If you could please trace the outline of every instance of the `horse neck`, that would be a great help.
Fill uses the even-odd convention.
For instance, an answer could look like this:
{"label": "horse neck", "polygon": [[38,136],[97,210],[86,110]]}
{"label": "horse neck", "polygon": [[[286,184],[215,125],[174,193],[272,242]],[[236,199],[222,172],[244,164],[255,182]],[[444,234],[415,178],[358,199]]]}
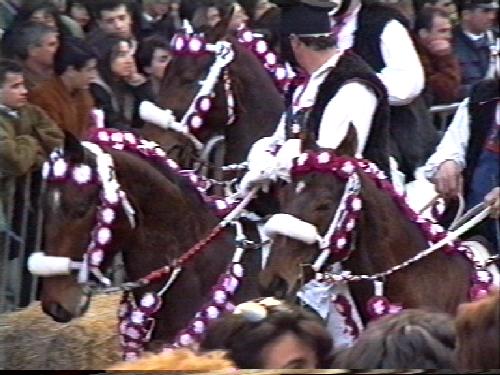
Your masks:
{"label": "horse neck", "polygon": [[[217,224],[217,219],[203,202],[196,190],[171,171],[163,171],[146,161],[123,152],[113,152],[117,175],[122,186],[136,212],[137,227],[133,230],[133,235],[129,235],[125,243],[120,244],[124,257],[129,278],[135,279],[144,276],[148,272],[160,268],[181,255],[202,238]],[[215,252],[214,246],[210,246],[206,253]],[[213,257],[212,262],[224,258],[221,254],[220,258]],[[226,252],[229,253],[229,247]]]}
{"label": "horse neck", "polygon": [[410,258],[426,247],[426,240],[415,224],[411,222],[399,208],[390,195],[377,187],[373,181],[366,176],[362,175],[362,187],[361,196],[363,203],[363,207],[357,227],[357,245],[349,265],[354,272],[367,273],[371,274],[385,270],[390,266],[395,266]]}
{"label": "horse neck", "polygon": [[244,161],[251,146],[256,140],[272,134],[284,110],[284,102],[283,98],[276,88],[268,73],[253,54],[237,43],[233,43],[236,54],[235,61],[229,66],[229,73],[235,98],[235,123],[225,128],[225,136],[233,141],[226,144],[226,162],[231,163]]}

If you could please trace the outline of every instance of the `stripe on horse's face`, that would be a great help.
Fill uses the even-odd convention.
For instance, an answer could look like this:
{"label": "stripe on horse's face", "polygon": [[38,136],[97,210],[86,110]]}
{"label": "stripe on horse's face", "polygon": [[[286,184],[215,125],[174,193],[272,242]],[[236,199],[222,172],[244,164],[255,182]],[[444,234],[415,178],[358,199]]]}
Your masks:
{"label": "stripe on horse's face", "polygon": [[62,194],[59,188],[55,188],[51,190],[50,195],[49,201],[50,203],[50,209],[53,211],[51,212],[55,212],[59,211],[61,204],[61,194]]}

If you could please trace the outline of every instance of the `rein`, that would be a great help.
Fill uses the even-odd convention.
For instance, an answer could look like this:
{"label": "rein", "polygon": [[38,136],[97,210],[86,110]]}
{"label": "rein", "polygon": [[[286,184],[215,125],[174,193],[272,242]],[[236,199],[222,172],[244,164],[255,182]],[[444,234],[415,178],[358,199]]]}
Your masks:
{"label": "rein", "polygon": [[[485,262],[477,259],[471,249],[462,244],[458,239],[459,236],[486,218],[490,211],[490,207],[482,208],[471,220],[465,223],[455,231],[447,233],[443,228],[418,214],[408,204],[405,197],[396,191],[383,172],[373,163],[359,159],[340,157],[328,152],[315,153],[311,152],[302,154],[295,162],[291,170],[291,174],[299,187],[301,178],[310,173],[315,172],[330,174],[347,182],[344,193],[326,236],[320,236],[316,227],[299,219],[292,217],[306,234],[297,235],[289,230],[292,223],[289,219],[277,224],[269,221],[270,225],[268,229],[271,234],[280,234],[311,244],[317,242],[322,251],[317,259],[311,266],[316,272],[316,281],[332,283],[346,283],[358,281],[370,281],[374,283],[375,296],[370,299],[367,307],[371,316],[375,318],[389,313],[393,307],[387,298],[383,296],[383,281],[389,276],[432,254],[439,249],[443,249],[448,255],[459,253],[472,263],[474,270],[474,274],[471,281],[470,296],[473,300],[484,296],[492,287],[493,277],[490,271],[486,269],[488,263],[495,260],[490,259]],[[356,176],[358,171],[366,174],[377,186],[381,190],[387,192],[402,211],[420,230],[430,246],[408,260],[385,271],[370,275],[353,275],[348,271],[333,272],[328,270],[323,272],[319,271],[330,255],[332,239],[329,243],[329,249],[322,248],[327,242],[328,235],[346,238],[349,233],[347,226],[337,232],[335,223],[340,214],[351,215],[359,211],[344,205],[353,176]],[[334,259],[334,265],[347,258]],[[342,245],[348,245],[343,240]],[[304,238],[310,239],[309,243]],[[352,241],[351,248],[355,245]]]}

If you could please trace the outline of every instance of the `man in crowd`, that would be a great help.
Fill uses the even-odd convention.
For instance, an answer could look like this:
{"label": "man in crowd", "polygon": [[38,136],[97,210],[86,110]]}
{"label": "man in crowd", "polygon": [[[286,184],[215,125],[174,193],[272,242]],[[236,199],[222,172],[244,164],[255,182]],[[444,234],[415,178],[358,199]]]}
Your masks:
{"label": "man in crowd", "polygon": [[54,149],[62,146],[64,137],[62,132],[52,120],[39,108],[27,103],[27,91],[25,87],[22,67],[15,62],[8,60],[0,60],[0,176],[20,176],[41,167],[43,163]]}
{"label": "man in crowd", "polygon": [[460,64],[462,73],[461,80],[462,84],[460,93],[461,99],[469,96],[472,85],[486,78],[490,67],[492,53],[490,46],[494,45],[496,37],[491,29],[498,10],[498,0],[464,0],[460,12],[461,19],[460,24],[454,31],[454,38],[453,47]]}
{"label": "man in crowd", "polygon": [[334,0],[339,6],[339,10],[332,16],[332,29],[337,38],[338,49],[345,50],[351,49],[365,60],[377,74],[387,89],[391,108],[391,122],[390,127],[392,147],[391,152],[399,164],[399,168],[406,176],[407,181],[413,180],[415,169],[423,164],[434,149],[438,139],[437,131],[433,125],[430,113],[421,95],[425,83],[423,70],[420,60],[408,31],[408,20],[396,10],[385,5],[363,0]]}
{"label": "man in crowd", "polygon": [[[284,48],[292,55],[286,56],[289,61],[294,61],[308,74],[308,79],[295,90],[289,108],[282,118],[273,136],[259,140],[252,148],[248,157],[249,171],[242,181],[241,186],[243,191],[277,177],[276,173],[286,172],[291,165],[291,160],[314,143],[324,148],[337,149],[350,134],[355,133],[357,140],[353,152],[375,162],[384,172],[389,173],[389,157],[388,108],[387,93],[382,83],[376,76],[374,71],[357,55],[337,49],[331,32],[328,13],[330,7],[311,6],[304,4],[285,6],[282,11],[281,34],[289,44]],[[282,145],[276,157],[268,152]]]}
{"label": "man in crowd", "polygon": [[426,101],[429,106],[437,104],[442,104],[455,102],[459,99],[460,79],[461,74],[459,63],[453,52],[451,41],[452,36],[451,32],[452,28],[447,12],[440,8],[426,7],[417,16],[415,24],[415,31],[417,39],[416,46],[420,56],[424,68],[426,83],[424,94]]}
{"label": "man in crowd", "polygon": [[[472,87],[471,96],[462,102],[454,118],[437,149],[427,163],[425,169],[427,177],[435,183],[436,189],[443,197],[450,199],[454,198],[461,193],[465,199],[467,208],[471,208],[483,201],[485,196],[496,187],[500,186],[500,102],[499,81],[495,79],[482,81]],[[497,231],[498,221],[491,220],[482,225],[482,234],[498,249],[498,236]]]}
{"label": "man in crowd", "polygon": [[93,8],[98,28],[89,34],[88,41],[93,45],[104,38],[111,36],[125,39],[132,42],[135,51],[137,47],[138,37],[134,32],[134,22],[132,10],[128,1],[124,0],[101,0],[94,3]]}
{"label": "man in crowd", "polygon": [[38,87],[30,93],[30,102],[39,106],[52,118],[59,127],[71,133],[78,139],[84,139],[88,131],[93,124],[92,119],[93,100],[89,90],[89,85],[97,75],[97,59],[91,47],[83,40],[76,38],[66,38],[58,51],[56,57],[55,70],[56,76]]}
{"label": "man in crowd", "polygon": [[25,84],[28,90],[31,90],[54,76],[54,58],[59,45],[59,36],[55,29],[39,23],[29,22],[21,27],[17,33],[13,36],[14,40],[12,53],[14,58],[18,59],[23,67],[24,71]]}

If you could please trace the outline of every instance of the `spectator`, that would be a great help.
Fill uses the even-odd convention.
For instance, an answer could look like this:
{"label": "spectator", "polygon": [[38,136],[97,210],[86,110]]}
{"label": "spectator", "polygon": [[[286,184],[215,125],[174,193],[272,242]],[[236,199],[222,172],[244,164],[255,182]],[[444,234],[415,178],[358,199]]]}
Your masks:
{"label": "spectator", "polygon": [[279,46],[279,33],[280,17],[281,13],[280,8],[268,0],[257,0],[254,7],[251,11],[247,10],[247,14],[251,14],[248,26],[253,30],[264,35],[265,39],[273,50],[277,50]]}
{"label": "spectator", "polygon": [[173,37],[174,34],[182,28],[182,23],[180,15],[180,10],[181,0],[170,0],[168,4],[168,11],[159,19],[153,24],[153,32],[158,35],[169,40]]}
{"label": "spectator", "polygon": [[457,59],[453,53],[451,42],[451,24],[448,18],[448,14],[440,8],[426,7],[417,16],[415,25],[416,45],[418,51],[423,65],[426,81],[426,87],[424,91],[424,95],[429,106],[439,104],[451,103],[459,100],[460,78],[460,67]]}
{"label": "spectator", "polygon": [[80,0],[78,1],[72,1],[70,0],[67,5],[67,12],[69,16],[79,24],[84,33],[86,33],[89,31],[91,23],[91,14],[89,6],[85,2]]}
{"label": "spectator", "polygon": [[139,73],[134,59],[132,46],[129,40],[117,38],[102,39],[97,48],[99,55],[98,67],[99,76],[91,85],[91,92],[97,107],[103,110],[105,118],[105,126],[120,129],[128,129],[132,127],[142,127],[143,123],[139,116],[139,106],[141,102],[146,101],[154,102],[151,86],[143,75]]}
{"label": "spectator", "polygon": [[211,2],[207,2],[207,4],[202,5],[195,10],[193,16],[192,21],[192,25],[196,32],[202,32],[212,28],[216,26],[220,22],[222,18],[220,11],[216,5],[215,1]]}
{"label": "spectator", "polygon": [[27,91],[24,85],[22,66],[10,60],[0,60],[0,176],[5,177],[20,176],[41,167],[43,163],[54,149],[62,146],[64,137],[62,131],[45,114],[42,110],[27,103]]}
{"label": "spectator", "polygon": [[127,0],[101,0],[94,3],[94,14],[97,24],[97,29],[91,32],[88,37],[89,42],[96,47],[101,44],[103,39],[110,37],[120,38],[129,42],[135,54],[138,44],[138,29],[141,25],[135,25],[132,9]]}
{"label": "spectator", "polygon": [[496,289],[490,296],[475,302],[462,305],[459,308],[455,323],[457,339],[455,354],[456,368],[461,371],[500,369],[500,293]]}
{"label": "spectator", "polygon": [[472,85],[486,78],[490,65],[490,59],[491,55],[490,46],[496,42],[491,30],[498,6],[497,0],[463,0],[460,16],[461,18],[460,24],[454,31],[454,36],[453,47],[461,67],[461,82],[460,99],[469,96]]}
{"label": "spectator", "polygon": [[26,88],[30,91],[42,83],[52,78],[54,74],[54,60],[56,52],[59,46],[59,35],[56,29],[43,24],[32,22],[28,22],[13,29],[8,39],[3,41],[4,56],[12,57],[20,61],[24,69],[24,76]]}
{"label": "spectator", "polygon": [[421,94],[424,87],[425,78],[423,68],[410,35],[408,21],[400,12],[383,4],[374,3],[367,0],[343,0],[341,6],[332,18],[333,33],[337,35],[338,47],[342,50],[351,49],[366,61],[384,84],[389,94],[389,102],[391,106],[390,127],[392,149],[391,152],[399,164],[399,169],[406,175],[406,183],[414,180],[414,171],[425,163],[438,141],[438,133],[432,123],[432,117]]}
{"label": "spectator", "polygon": [[89,85],[97,75],[97,60],[93,51],[86,42],[77,38],[68,39],[63,42],[56,55],[55,71],[56,76],[31,92],[29,96],[30,102],[42,108],[54,121],[60,128],[70,133],[82,141],[86,136],[89,129],[93,124],[91,120],[92,116],[93,100],[89,90]]}
{"label": "spectator", "polygon": [[83,37],[83,33],[79,25],[70,18],[64,15],[62,15],[52,1],[48,0],[30,0],[24,2],[14,22],[16,24],[23,23],[27,21],[35,21],[57,29],[62,39],[67,36]]}
{"label": "spectator", "polygon": [[[235,368],[231,361],[227,359],[225,352],[213,352],[202,354],[197,354],[187,349],[175,349],[159,354],[147,354],[136,361],[119,363],[110,368],[109,371],[177,371],[192,373],[207,373],[219,370],[226,374]],[[180,372],[175,373],[180,374]]]}
{"label": "spectator", "polygon": [[265,298],[240,304],[232,314],[225,315],[208,328],[206,335],[200,346],[201,350],[226,350],[230,359],[235,363],[238,368],[247,369],[253,369],[257,368],[266,369],[280,368],[285,369],[305,369],[320,368],[327,363],[332,346],[332,340],[320,319],[298,306],[284,303],[272,298]]}
{"label": "spectator", "polygon": [[154,36],[143,40],[136,55],[137,66],[140,73],[141,73],[148,77],[151,85],[151,89],[153,94],[156,99],[158,98],[161,85],[166,69],[172,57],[170,51],[169,43],[163,38],[159,36]]}
{"label": "spectator", "polygon": [[[494,188],[500,185],[499,157],[500,153],[500,109],[498,80],[485,80],[473,86],[470,97],[463,101],[457,111],[453,120],[436,150],[425,166],[425,172],[428,179],[435,183],[436,189],[441,195],[450,200],[460,194],[465,198],[466,206],[469,209],[482,202],[487,194]],[[496,228],[499,220],[490,219],[482,223],[474,230],[488,239],[493,246],[494,252],[498,252],[498,246]]]}
{"label": "spectator", "polygon": [[0,39],[7,28],[8,29],[13,22],[17,14],[19,8],[21,4],[22,0],[1,0],[0,3]]}
{"label": "spectator", "polygon": [[418,14],[423,9],[427,7],[437,7],[441,8],[448,13],[448,17],[452,25],[457,25],[459,17],[458,16],[458,11],[457,4],[455,4],[461,0],[413,0],[415,11]]}
{"label": "spectator", "polygon": [[452,318],[444,313],[435,313],[408,309],[394,315],[389,315],[369,323],[358,339],[352,347],[334,355],[335,359],[332,368],[365,369],[452,369],[452,360],[455,343],[455,335]]}

